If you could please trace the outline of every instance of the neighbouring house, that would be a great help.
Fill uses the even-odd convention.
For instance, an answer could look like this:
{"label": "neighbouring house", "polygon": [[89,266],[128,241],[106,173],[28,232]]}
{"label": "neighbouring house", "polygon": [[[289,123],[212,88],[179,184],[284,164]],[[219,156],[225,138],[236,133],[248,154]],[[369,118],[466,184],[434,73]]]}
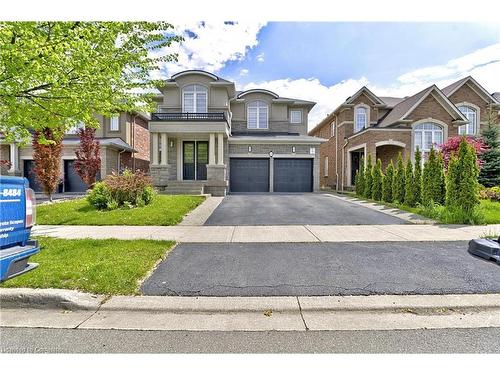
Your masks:
{"label": "neighbouring house", "polygon": [[203,192],[222,197],[229,192],[310,192],[319,190],[319,146],[324,140],[307,135],[308,114],[316,103],[308,101],[283,97],[269,90],[257,89],[236,92],[234,82],[229,81],[208,72],[197,70],[188,70],[176,74],[166,81],[158,98],[157,112],[151,114],[149,125],[151,137],[151,156],[150,173],[157,188],[168,193]]}
{"label": "neighbouring house", "polygon": [[432,147],[441,144],[451,137],[459,135],[480,135],[481,127],[485,124],[490,109],[499,116],[500,104],[497,93],[490,95],[473,77],[466,77],[442,89],[433,85],[411,96],[402,98],[378,96],[367,88],[363,87],[350,97],[309,132],[309,135],[329,139],[320,146],[321,168],[320,186],[331,187],[340,190],[351,190],[354,185],[356,172],[360,167],[360,161],[363,156],[366,164],[367,155],[371,155],[373,162],[380,158],[384,169],[401,152],[404,158],[414,158],[414,153],[417,147],[422,151],[424,161]]}
{"label": "neighbouring house", "polygon": [[[149,114],[138,114],[122,113],[118,116],[109,118],[102,116],[97,116],[101,126],[96,130],[96,137],[100,143],[101,168],[98,179],[115,172],[121,171],[125,168],[149,172],[149,147],[150,143],[148,126]],[[8,161],[9,166],[2,168],[1,174],[23,176],[28,178],[31,187],[38,191],[42,190],[36,179],[34,171],[33,150],[31,144],[21,146],[15,143],[8,143],[0,137],[0,159]],[[70,128],[64,138],[61,165],[61,183],[57,192],[82,192],[86,190],[86,185],[73,168],[73,163],[76,158],[75,150],[79,143],[79,138],[76,132],[83,124]]]}

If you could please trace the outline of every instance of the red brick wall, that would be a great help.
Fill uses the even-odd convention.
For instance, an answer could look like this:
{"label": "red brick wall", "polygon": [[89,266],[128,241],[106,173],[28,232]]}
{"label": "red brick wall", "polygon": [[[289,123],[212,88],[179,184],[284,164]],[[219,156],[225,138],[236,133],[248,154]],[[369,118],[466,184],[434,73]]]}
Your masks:
{"label": "red brick wall", "polygon": [[483,122],[487,121],[488,105],[471,87],[465,84],[449,97],[450,101],[455,104],[461,103],[465,102],[473,104],[480,108],[480,121]]}
{"label": "red brick wall", "polygon": [[[137,152],[133,155],[129,152],[123,153],[121,158],[122,166],[131,169],[139,170],[148,172],[149,170],[150,140],[148,126],[148,122],[140,116],[133,115],[129,115],[128,121],[130,122],[131,130],[132,134],[131,139],[131,145]],[[135,164],[134,161],[134,157],[135,155]]]}

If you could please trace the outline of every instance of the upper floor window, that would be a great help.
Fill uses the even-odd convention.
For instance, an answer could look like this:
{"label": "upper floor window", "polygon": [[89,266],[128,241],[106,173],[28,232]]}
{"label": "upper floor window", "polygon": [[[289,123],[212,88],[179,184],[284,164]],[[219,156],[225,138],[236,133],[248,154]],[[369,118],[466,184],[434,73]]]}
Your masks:
{"label": "upper floor window", "polygon": [[114,116],[110,118],[110,131],[119,131],[119,116]]}
{"label": "upper floor window", "polygon": [[301,123],[302,121],[302,111],[298,110],[292,110],[290,113],[290,122],[293,123]]}
{"label": "upper floor window", "polygon": [[78,123],[69,128],[66,132],[66,134],[76,134],[78,130],[85,127],[84,123],[81,121],[78,122]]}
{"label": "upper floor window", "polygon": [[247,127],[250,129],[268,129],[268,108],[267,104],[263,101],[258,100],[252,102],[248,104],[247,115]]}
{"label": "upper floor window", "polygon": [[417,147],[421,150],[422,154],[422,162],[426,160],[429,152],[434,145],[441,145],[443,142],[443,128],[439,125],[435,123],[429,122],[427,123],[422,123],[414,127],[413,131],[414,133],[414,148],[416,151]]}
{"label": "upper floor window", "polygon": [[459,134],[462,135],[472,135],[476,134],[477,118],[477,113],[475,109],[471,107],[467,106],[463,105],[465,106],[459,106],[458,108],[463,115],[468,119],[469,123],[464,125],[459,126]]}
{"label": "upper floor window", "polygon": [[208,112],[207,106],[208,100],[208,96],[207,89],[203,86],[194,84],[186,86],[183,91],[183,112],[196,113],[204,113]]}
{"label": "upper floor window", "polygon": [[367,116],[368,118],[367,112],[367,108],[363,107],[357,107],[355,110],[355,132],[358,132],[362,130],[367,127]]}

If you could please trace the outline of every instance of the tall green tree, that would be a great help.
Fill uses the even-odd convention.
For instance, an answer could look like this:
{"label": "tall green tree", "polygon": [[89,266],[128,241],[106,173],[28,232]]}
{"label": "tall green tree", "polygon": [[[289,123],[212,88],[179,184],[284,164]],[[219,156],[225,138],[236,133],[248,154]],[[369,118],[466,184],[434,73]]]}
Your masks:
{"label": "tall green tree", "polygon": [[372,196],[373,174],[372,176],[373,168],[371,154],[368,154],[367,164],[365,170],[364,176],[365,178],[365,182],[364,197],[369,198],[369,200]]}
{"label": "tall green tree", "polygon": [[422,157],[420,149],[417,147],[415,154],[414,178],[413,191],[414,200],[416,205],[422,203]]}
{"label": "tall green tree", "polygon": [[482,129],[482,136],[487,149],[481,153],[480,158],[481,164],[481,168],[479,176],[479,183],[487,187],[500,186],[500,123],[498,123],[496,116],[492,109],[490,107],[487,118],[487,124]]}
{"label": "tall green tree", "polygon": [[401,151],[398,155],[397,164],[394,174],[393,182],[392,187],[392,197],[394,202],[400,203],[404,203],[405,189],[405,170],[404,166]]}
{"label": "tall green tree", "polygon": [[391,160],[388,166],[385,171],[385,173],[382,180],[382,199],[383,201],[388,203],[392,203],[393,199],[392,194],[392,188],[394,173],[394,165],[392,159]]}
{"label": "tall green tree", "polygon": [[382,181],[383,177],[381,160],[377,158],[377,162],[373,168],[372,177],[373,177],[372,184],[372,199],[378,201],[382,200]]}
{"label": "tall green tree", "polygon": [[422,203],[427,206],[434,204],[432,203],[440,204],[444,204],[445,196],[445,187],[444,164],[442,156],[435,151],[434,148],[431,148],[428,159],[425,163],[422,176]]}
{"label": "tall green tree", "polygon": [[364,157],[362,157],[359,165],[359,169],[357,171],[355,179],[355,185],[356,195],[361,197],[364,196],[365,185],[364,164]]}
{"label": "tall green tree", "polygon": [[80,122],[97,128],[98,124],[95,114],[110,116],[122,111],[151,111],[153,101],[153,90],[161,83],[154,74],[160,64],[177,59],[177,55],[166,52],[167,48],[183,39],[173,34],[173,26],[165,22],[63,22],[42,21],[38,22],[0,22],[0,130],[8,140],[19,139],[28,140],[31,131],[39,131],[41,144],[44,140],[44,129],[51,129],[55,132],[63,131]]}
{"label": "tall green tree", "polygon": [[414,207],[416,204],[415,195],[415,191],[414,186],[416,182],[415,181],[412,161],[408,157],[405,170],[405,189],[404,204],[410,207]]}

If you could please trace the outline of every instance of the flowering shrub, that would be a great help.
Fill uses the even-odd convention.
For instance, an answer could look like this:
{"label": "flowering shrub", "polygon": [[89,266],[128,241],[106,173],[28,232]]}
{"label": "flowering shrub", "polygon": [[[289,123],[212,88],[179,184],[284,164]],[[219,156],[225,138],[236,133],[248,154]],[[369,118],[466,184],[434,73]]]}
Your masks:
{"label": "flowering shrub", "polygon": [[453,153],[458,153],[460,142],[464,137],[468,144],[472,146],[475,151],[477,159],[477,164],[479,168],[481,165],[481,161],[479,157],[488,147],[481,138],[477,138],[472,136],[456,136],[448,139],[445,143],[440,146],[440,150],[444,161],[445,169],[448,170],[449,162]]}
{"label": "flowering shrub", "polygon": [[481,199],[488,199],[492,201],[495,201],[500,202],[500,189],[499,185],[494,187],[488,188],[482,188],[479,193]]}

